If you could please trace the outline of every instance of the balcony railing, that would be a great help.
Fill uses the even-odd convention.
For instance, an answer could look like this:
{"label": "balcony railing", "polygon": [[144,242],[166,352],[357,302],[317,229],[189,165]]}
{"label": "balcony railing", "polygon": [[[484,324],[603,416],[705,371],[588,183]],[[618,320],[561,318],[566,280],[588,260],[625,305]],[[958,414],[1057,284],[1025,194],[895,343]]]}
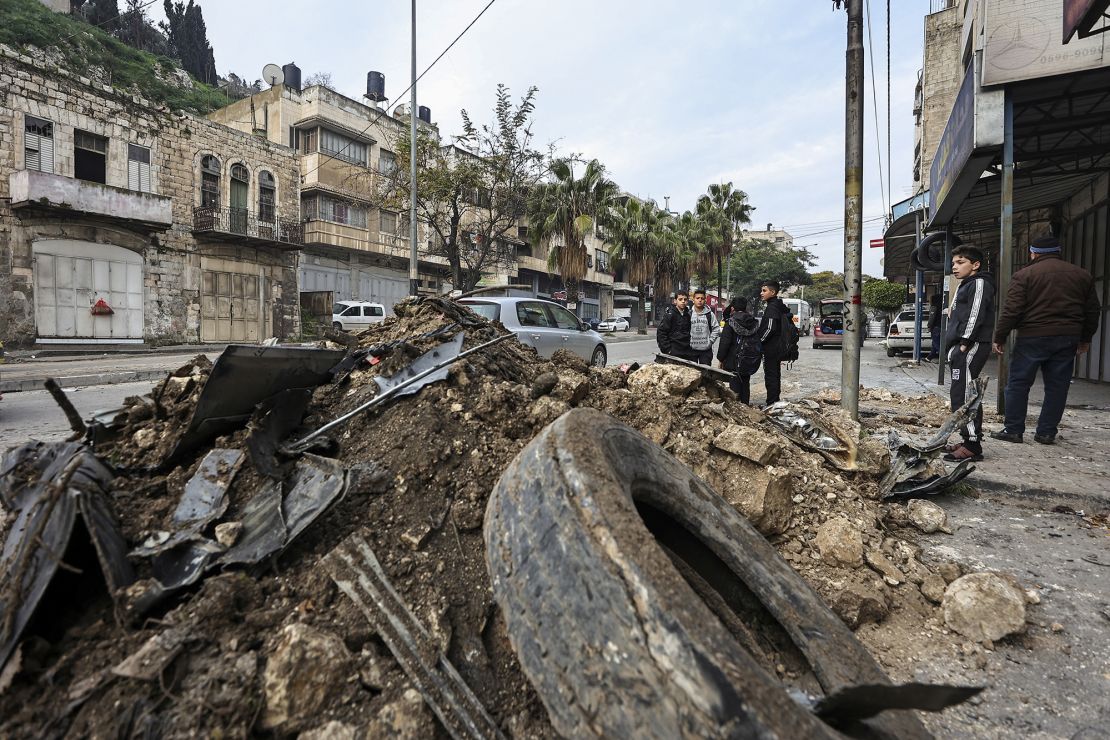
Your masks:
{"label": "balcony railing", "polygon": [[284,244],[299,248],[304,245],[304,228],[302,222],[278,219],[266,220],[260,219],[257,213],[245,209],[231,208],[197,207],[194,211],[193,231],[206,233],[234,240],[243,240],[249,242],[264,242]]}

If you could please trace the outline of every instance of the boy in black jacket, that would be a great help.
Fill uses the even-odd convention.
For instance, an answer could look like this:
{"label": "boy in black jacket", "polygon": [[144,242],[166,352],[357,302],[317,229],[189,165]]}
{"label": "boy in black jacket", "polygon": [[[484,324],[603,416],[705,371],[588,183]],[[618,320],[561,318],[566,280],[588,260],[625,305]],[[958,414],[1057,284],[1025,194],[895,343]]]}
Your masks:
{"label": "boy in black jacket", "polygon": [[765,404],[769,405],[779,401],[781,389],[781,364],[788,348],[783,346],[782,333],[782,323],[789,320],[790,311],[778,296],[780,285],[777,281],[769,280],[761,283],[760,297],[765,303],[762,320],[759,326],[759,335],[763,350],[764,375],[767,394]]}
{"label": "boy in black jacket", "polygon": [[682,289],[676,293],[674,305],[667,309],[657,329],[657,344],[662,353],[697,362],[697,356],[690,347],[690,331],[692,312],[691,308],[687,305],[688,293]]}
{"label": "boy in black jacket", "polygon": [[745,404],[750,404],[750,377],[758,369],[761,359],[761,345],[758,337],[759,323],[747,310],[747,301],[742,297],[733,300],[728,309],[729,315],[722,333],[717,352],[718,366],[735,374],[729,383],[730,389],[737,393],[741,402]]}
{"label": "boy in black jacket", "polygon": [[[950,400],[953,412],[969,400],[968,388],[979,376],[990,354],[995,315],[994,302],[995,286],[991,274],[981,271],[984,256],[981,250],[972,246],[960,246],[952,251],[952,274],[961,281],[950,314],[945,337],[951,371]],[[982,439],[982,424],[983,413],[981,404],[973,418],[959,431],[964,442],[949,446],[945,459],[950,461],[983,460]]]}

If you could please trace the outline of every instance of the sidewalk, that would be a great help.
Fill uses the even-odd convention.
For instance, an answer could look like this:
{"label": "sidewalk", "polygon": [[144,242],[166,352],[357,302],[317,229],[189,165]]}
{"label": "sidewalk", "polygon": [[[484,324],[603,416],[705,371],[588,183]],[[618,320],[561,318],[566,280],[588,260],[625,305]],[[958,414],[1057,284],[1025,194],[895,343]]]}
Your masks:
{"label": "sidewalk", "polygon": [[40,356],[32,352],[10,353],[0,368],[0,393],[9,392],[42,390],[45,379],[52,377],[64,388],[112,384],[160,379],[200,353],[214,360],[227,345],[180,345],[157,348],[138,348],[133,352],[119,352],[103,353],[93,356],[86,354],[69,356],[57,355]]}

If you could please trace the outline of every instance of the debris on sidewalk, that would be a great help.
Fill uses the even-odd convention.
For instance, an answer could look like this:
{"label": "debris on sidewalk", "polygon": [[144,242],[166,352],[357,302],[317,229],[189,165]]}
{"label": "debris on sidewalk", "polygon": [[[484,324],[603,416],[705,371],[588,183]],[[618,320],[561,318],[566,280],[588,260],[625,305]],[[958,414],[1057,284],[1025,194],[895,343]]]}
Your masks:
{"label": "debris on sidewalk", "polygon": [[[575,406],[600,409],[662,446],[751,521],[782,556],[850,626],[889,631],[890,640],[942,614],[933,597],[941,568],[920,561],[905,506],[880,500],[893,455],[883,440],[895,414],[878,415],[854,427],[822,398],[793,405],[790,425],[740,403],[714,374],[678,365],[649,365],[638,369],[594,368],[562,349],[546,361],[504,331],[449,299],[423,298],[399,303],[394,316],[360,334],[352,352],[271,347],[230,350],[213,364],[200,357],[159,383],[151,394],[91,423],[87,446],[18,448],[4,457],[0,487],[4,588],[0,595],[0,672],[14,651],[21,653],[16,675],[0,697],[0,735],[55,734],[87,735],[152,734],[247,735],[269,726],[284,736],[353,727],[352,735],[399,724],[426,727],[438,721],[416,698],[428,695],[382,632],[330,577],[325,558],[352,535],[364,540],[401,602],[427,634],[418,657],[451,666],[473,694],[469,709],[483,708],[496,730],[516,738],[554,735],[543,705],[522,672],[491,590],[481,529],[490,492],[512,458],[545,427]],[[460,357],[420,391],[376,405],[398,373],[454,338]],[[26,535],[48,498],[69,531],[55,542]],[[896,401],[899,415],[919,414],[917,434],[943,423],[948,411],[930,401]],[[298,655],[328,666],[325,691],[288,682]],[[78,512],[96,547],[65,549]],[[350,414],[350,419],[315,436],[304,452],[282,447]],[[271,354],[280,370],[253,375]],[[771,674],[786,652],[768,647]],[[76,588],[81,599],[60,598],[57,587]]]}

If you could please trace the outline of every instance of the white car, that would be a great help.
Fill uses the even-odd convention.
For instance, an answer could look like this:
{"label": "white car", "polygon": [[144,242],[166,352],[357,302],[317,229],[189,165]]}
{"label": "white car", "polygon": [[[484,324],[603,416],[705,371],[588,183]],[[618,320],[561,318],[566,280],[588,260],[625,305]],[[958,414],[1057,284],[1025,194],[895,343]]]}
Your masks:
{"label": "white car", "polygon": [[383,304],[361,301],[338,301],[333,305],[332,326],[336,331],[355,332],[364,330],[373,324],[384,322],[385,318],[385,309]]}
{"label": "white car", "polygon": [[[913,309],[901,311],[889,327],[886,342],[887,357],[893,357],[902,352],[912,352],[914,348],[915,334],[915,313]],[[928,355],[931,335],[928,325],[928,311],[924,309],[922,317],[921,338],[923,353]]]}
{"label": "white car", "polygon": [[630,323],[626,318],[620,317],[611,317],[601,322],[598,326],[598,331],[603,332],[628,331],[630,328]]}

